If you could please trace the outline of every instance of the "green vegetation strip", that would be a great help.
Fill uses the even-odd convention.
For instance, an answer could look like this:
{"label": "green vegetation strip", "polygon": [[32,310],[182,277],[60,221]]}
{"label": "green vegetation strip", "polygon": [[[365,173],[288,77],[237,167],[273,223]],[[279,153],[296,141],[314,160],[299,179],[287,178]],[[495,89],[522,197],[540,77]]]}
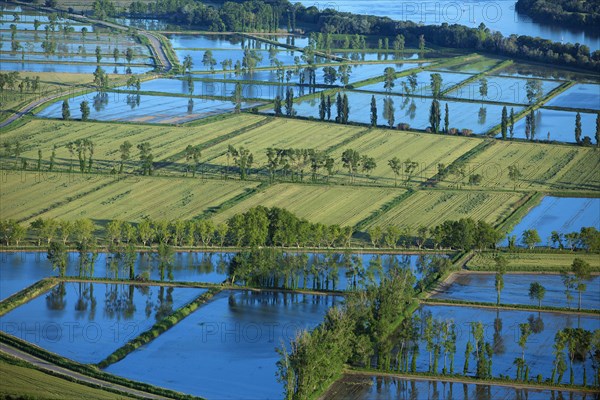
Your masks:
{"label": "green vegetation strip", "polygon": [[187,305],[175,311],[169,316],[164,318],[158,322],[149,330],[141,334],[118,349],[101,362],[97,364],[99,368],[103,369],[121,360],[127,355],[143,345],[147,344],[175,325],[213,297],[213,296],[221,291],[217,288],[212,288]]}
{"label": "green vegetation strip", "polygon": [[390,201],[382,205],[379,209],[375,211],[370,215],[357,223],[354,228],[356,231],[360,231],[364,229],[370,223],[383,214],[390,210],[394,207],[399,204],[410,196],[416,192],[411,188],[401,194]]}
{"label": "green vegetation strip", "polygon": [[541,390],[541,389],[560,390],[589,393],[597,393],[597,388],[566,384],[550,384],[546,382],[538,382],[534,380],[530,380],[525,382],[518,381],[508,378],[501,378],[495,377],[483,379],[462,375],[458,373],[451,375],[436,374],[427,372],[399,373],[400,372],[383,372],[374,368],[362,368],[354,367],[343,372],[356,375],[370,375],[393,377],[410,380],[423,380],[428,381],[432,380],[454,382],[472,384],[506,386],[514,388],[529,388]]}
{"label": "green vegetation strip", "polygon": [[443,96],[451,92],[472,82],[476,81],[480,79],[486,75],[491,74],[491,73],[509,66],[514,62],[511,60],[505,60],[498,63],[491,68],[477,74],[473,75],[469,78],[462,81],[448,88],[440,93],[442,97]]}
{"label": "green vegetation strip", "polygon": [[[6,373],[7,380],[3,381],[2,390],[2,395],[12,394],[22,396],[13,398],[33,399],[37,399],[41,392],[45,394],[51,393],[62,398],[91,398],[95,398],[101,394],[87,388],[100,390],[104,392],[108,392],[103,398],[113,398],[117,399],[128,398],[144,399],[145,397],[123,392],[108,386],[104,386],[81,380],[48,369],[44,369],[21,359],[0,352],[0,371]],[[22,387],[24,378],[29,382],[36,382],[36,385],[29,387]],[[110,393],[115,394],[115,396],[110,396]],[[28,369],[29,371],[23,370],[22,368]],[[11,393],[11,388],[15,392]],[[77,386],[75,385],[81,385],[86,387]]]}
{"label": "green vegetation strip", "polygon": [[[242,134],[252,130],[257,129],[273,121],[273,118],[267,118],[250,125],[241,128],[233,131],[224,135],[220,136],[200,144],[199,145],[200,150],[204,150],[208,148],[231,139]],[[163,168],[166,166],[165,163],[171,163],[183,158],[185,155],[185,150],[171,156],[160,162],[156,163],[156,168]],[[228,114],[231,118],[234,114]]]}
{"label": "green vegetation strip", "polygon": [[141,382],[133,381],[100,371],[97,367],[76,362],[56,354],[0,331],[0,342],[61,367],[98,379],[123,386],[172,399],[192,400],[198,398],[193,396],[187,395]]}
{"label": "green vegetation strip", "polygon": [[541,192],[535,192],[534,194],[528,195],[521,201],[522,203],[517,205],[513,212],[509,215],[502,221],[498,224],[497,229],[507,235],[529,212],[532,208],[538,205],[544,196]]}
{"label": "green vegetation strip", "polygon": [[[514,119],[515,123],[519,120],[524,117],[532,111],[534,111],[543,106],[547,102],[561,93],[565,91],[577,83],[574,81],[568,81],[550,91],[547,95],[537,102],[524,108],[522,111],[515,114]],[[501,122],[491,128],[485,135],[492,137],[499,133],[501,128]]]}
{"label": "green vegetation strip", "polygon": [[57,278],[45,278],[22,290],[12,295],[0,302],[0,317],[15,308],[42,294],[46,292],[58,283]]}
{"label": "green vegetation strip", "polygon": [[468,307],[478,307],[500,309],[516,310],[537,311],[535,312],[545,311],[584,314],[591,314],[600,315],[600,310],[592,309],[580,309],[580,310],[569,308],[549,306],[543,306],[539,307],[534,305],[516,304],[510,304],[502,303],[498,304],[486,302],[457,300],[455,299],[431,298],[421,299],[421,303],[429,304],[452,305]]}

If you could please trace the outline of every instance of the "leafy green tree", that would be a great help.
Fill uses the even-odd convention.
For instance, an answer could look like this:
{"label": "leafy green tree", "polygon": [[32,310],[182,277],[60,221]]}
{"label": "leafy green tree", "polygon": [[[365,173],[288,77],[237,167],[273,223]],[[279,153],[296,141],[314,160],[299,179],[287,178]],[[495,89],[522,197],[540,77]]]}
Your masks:
{"label": "leafy green tree", "polygon": [[142,175],[153,175],[153,163],[154,155],[153,157],[151,146],[149,142],[143,142],[137,145],[137,149],[139,150],[139,156],[141,163]]}
{"label": "leafy green tree", "polygon": [[391,92],[395,85],[396,73],[395,69],[392,67],[386,67],[384,71],[384,88],[388,94],[391,93]]}
{"label": "leafy green tree", "polygon": [[483,77],[479,79],[479,93],[482,101],[487,97],[488,93],[488,82],[486,77]]}
{"label": "leafy green tree", "polygon": [[410,92],[414,94],[417,88],[418,83],[417,76],[416,72],[412,72],[408,77],[407,79],[408,81],[408,85],[410,88]]}
{"label": "leafy green tree", "polygon": [[529,249],[533,249],[537,244],[541,243],[541,240],[538,233],[536,229],[527,229],[529,230],[525,230],[522,234],[522,243],[528,247]]}
{"label": "leafy green tree", "polygon": [[240,82],[236,82],[234,91],[232,97],[232,101],[235,107],[234,109],[235,113],[240,113],[241,109],[241,105],[243,100],[242,89]]}
{"label": "leafy green tree", "polygon": [[62,104],[62,118],[63,120],[67,120],[70,119],[70,111],[69,107],[68,100],[64,100]]}
{"label": "leafy green tree", "polygon": [[446,135],[449,131],[449,108],[448,103],[445,103],[445,107],[444,122],[444,133],[446,133]]}
{"label": "leafy green tree", "polygon": [[519,324],[519,328],[520,334],[519,338],[518,343],[522,350],[522,355],[520,359],[516,359],[515,363],[517,366],[517,374],[516,379],[524,381],[526,374],[526,369],[525,352],[528,338],[531,333],[531,325],[528,323]]}
{"label": "leafy green tree", "polygon": [[356,150],[350,149],[346,149],[342,154],[341,159],[344,167],[348,169],[348,173],[350,174],[352,182],[354,180],[354,176],[357,171],[360,164],[360,159],[361,159],[360,155]]}
{"label": "leafy green tree", "polygon": [[392,97],[387,96],[389,97],[387,97],[383,99],[384,103],[384,108],[383,115],[384,117],[387,121],[390,128],[394,128],[393,127],[395,123],[395,112],[394,103]]}
{"label": "leafy green tree", "polygon": [[508,263],[505,257],[501,256],[496,256],[495,259],[496,266],[495,283],[495,287],[497,294],[497,305],[501,304],[500,303],[500,298],[501,292],[504,287],[504,275],[506,272],[506,268]]}
{"label": "leafy green tree", "polygon": [[508,118],[507,109],[505,105],[502,110],[501,119],[501,131],[502,139],[506,140],[507,136],[508,126]]}
{"label": "leafy green tree", "polygon": [[538,302],[538,307],[541,308],[541,303],[544,297],[546,292],[545,287],[538,282],[532,282],[530,285],[529,291],[529,295],[530,299],[539,301]]}
{"label": "leafy green tree", "polygon": [[282,114],[282,101],[280,97],[281,96],[276,96],[274,100],[274,112],[275,116],[281,116]]}
{"label": "leafy green tree", "polygon": [[567,340],[567,334],[562,330],[555,333],[555,340],[553,346],[553,352],[555,359],[553,362],[553,369],[551,377],[551,382],[554,383],[555,381],[556,374],[558,374],[556,381],[557,385],[558,384],[562,383],[562,379],[563,375],[566,370],[566,362],[564,352],[566,346]]}
{"label": "leafy green tree", "polygon": [[510,115],[509,120],[510,124],[509,125],[509,133],[510,139],[513,139],[514,135],[515,116],[514,112],[514,108],[511,107]]}
{"label": "leafy green tree", "polygon": [[440,97],[441,93],[442,86],[442,82],[443,82],[441,74],[437,73],[432,73],[430,77],[431,83],[430,83],[432,94],[433,97],[436,98]]}
{"label": "leafy green tree", "polygon": [[[190,54],[187,54],[184,58],[182,65],[184,72],[186,71],[190,74],[193,67],[193,60]],[[206,57],[206,52],[205,55]]]}
{"label": "leafy green tree", "polygon": [[101,48],[100,46],[96,46],[95,52],[96,58],[98,64],[100,63],[102,59],[102,55]]}
{"label": "leafy green tree", "polygon": [[440,104],[439,104],[438,100],[434,99],[432,102],[430,109],[430,113],[429,120],[431,130],[435,133],[439,133],[441,118]]}
{"label": "leafy green tree", "polygon": [[143,246],[150,244],[151,246],[152,239],[155,235],[155,231],[153,227],[151,222],[147,219],[143,219],[138,226],[138,231],[139,239]]}
{"label": "leafy green tree", "polygon": [[47,252],[47,258],[52,265],[54,271],[58,270],[60,278],[66,276],[67,256],[66,247],[63,243],[57,242],[50,242]]}
{"label": "leafy green tree", "polygon": [[539,101],[543,95],[542,86],[542,82],[538,79],[528,79],[525,86],[527,99],[529,104],[533,104]]}
{"label": "leafy green tree", "polygon": [[81,119],[83,121],[87,121],[89,117],[90,113],[90,109],[89,104],[87,101],[83,101],[80,103]]}
{"label": "leafy green tree", "polygon": [[582,309],[581,308],[581,298],[582,294],[586,289],[586,285],[583,281],[588,281],[592,279],[591,272],[591,267],[589,263],[584,260],[580,258],[575,258],[572,263],[571,270],[575,278],[576,289],[579,295],[578,304],[578,310]]}
{"label": "leafy green tree", "polygon": [[402,161],[397,157],[393,157],[392,159],[388,160],[388,164],[390,168],[391,168],[394,174],[394,186],[397,186],[397,178],[400,174],[402,166]]}
{"label": "leafy green tree", "polygon": [[577,112],[575,120],[575,140],[577,144],[581,144],[582,127],[581,124],[581,116],[579,112]]}
{"label": "leafy green tree", "polygon": [[293,89],[289,88],[286,92],[285,104],[285,108],[286,116],[291,117],[295,116],[295,111],[293,108],[294,100],[294,96]]}
{"label": "leafy green tree", "polygon": [[[132,61],[134,56],[134,53],[132,48],[129,47],[126,49],[125,56],[126,59],[129,65]],[[191,65],[190,64],[189,69],[191,69]],[[185,68],[184,69],[185,71]]]}
{"label": "leafy green tree", "polygon": [[[377,120],[378,116],[377,111],[377,106],[375,97],[373,94],[371,101],[371,126],[376,128],[377,124]],[[320,120],[324,120],[325,111],[324,109]],[[322,102],[324,102],[323,93],[322,96]]]}
{"label": "leafy green tree", "polygon": [[517,191],[516,190],[517,183],[519,179],[520,179],[522,175],[518,165],[515,164],[513,165],[508,166],[508,174],[509,178],[513,181],[514,186],[513,190]]}
{"label": "leafy green tree", "polygon": [[120,156],[121,162],[120,160],[119,174],[123,173],[124,167],[124,163],[128,161],[129,160],[131,155],[130,153],[132,146],[130,142],[126,140],[119,147]]}
{"label": "leafy green tree", "polygon": [[[202,62],[204,66],[208,68],[212,71],[214,71],[214,68],[217,63],[215,59],[211,50],[206,50],[203,56]],[[184,68],[185,70],[185,65]],[[189,67],[188,70],[190,69]]]}

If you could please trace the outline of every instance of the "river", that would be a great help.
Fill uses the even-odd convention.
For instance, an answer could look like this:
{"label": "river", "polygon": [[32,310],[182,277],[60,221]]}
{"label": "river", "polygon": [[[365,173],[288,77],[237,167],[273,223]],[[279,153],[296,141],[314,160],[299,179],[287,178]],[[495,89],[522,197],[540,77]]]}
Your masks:
{"label": "river", "polygon": [[331,8],[338,11],[381,16],[387,16],[396,20],[417,22],[429,25],[446,23],[451,24],[460,24],[475,28],[482,22],[492,30],[499,31],[505,36],[512,34],[527,35],[567,43],[567,42],[585,44],[593,51],[600,49],[600,29],[578,30],[533,22],[528,16],[515,12],[515,0],[497,0],[465,1],[445,0],[431,1],[397,0],[336,0],[330,1],[300,0],[295,2],[299,2],[308,7],[315,6],[320,10]]}

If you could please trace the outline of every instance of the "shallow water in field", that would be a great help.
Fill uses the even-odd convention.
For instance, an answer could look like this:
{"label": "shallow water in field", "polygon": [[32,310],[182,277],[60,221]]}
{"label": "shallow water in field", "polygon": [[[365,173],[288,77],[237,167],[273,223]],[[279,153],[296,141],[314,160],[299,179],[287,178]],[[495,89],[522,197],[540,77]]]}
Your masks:
{"label": "shallow water in field", "polygon": [[59,284],[46,293],[11,311],[0,318],[0,326],[1,330],[50,351],[82,363],[97,363],[130,340],[150,328],[153,324],[194,299],[206,291],[205,289],[126,285],[118,284],[84,283],[67,282]]}
{"label": "shallow water in field", "polygon": [[[560,275],[556,274],[540,275],[507,273],[504,277],[504,287],[501,293],[501,303],[506,304],[522,304],[538,307],[538,301],[529,299],[529,285],[534,282],[540,283],[545,289],[545,295],[542,301],[542,306],[566,307],[567,301],[564,292],[565,288]],[[496,303],[495,273],[460,273],[449,287],[442,292],[435,294],[433,298]],[[583,292],[581,306],[586,309],[600,309],[600,276],[594,276],[591,280],[584,282],[587,286],[587,290]],[[571,307],[576,307],[577,299],[571,303]],[[574,297],[577,298],[577,292]]]}
{"label": "shallow water in field", "polygon": [[[361,267],[353,274],[346,265],[349,263],[348,256],[334,252],[331,256],[337,266],[331,270],[324,269],[320,273],[320,277],[316,279],[317,272],[310,272],[312,265],[317,265],[316,258],[324,255],[306,254],[307,274],[298,277],[298,286],[314,290],[318,288],[340,290],[347,290],[355,285],[362,287],[371,277],[375,282],[379,282],[382,274],[393,268],[409,268],[418,279],[422,277],[424,267],[428,264],[430,257],[411,255],[380,255],[379,259],[382,269],[378,270],[375,266],[370,267],[370,262],[378,256],[369,253],[359,255]],[[0,258],[0,301],[44,278],[58,275],[46,257],[46,252],[2,252]],[[166,281],[220,283],[227,278],[228,264],[235,253],[221,252],[176,252],[171,266],[164,269],[162,279]],[[134,268],[134,275],[147,274],[150,280],[161,280],[161,274],[155,255],[147,253],[138,253]],[[99,253],[94,264],[94,270],[89,275],[98,278],[118,277],[126,279],[130,271],[110,269],[109,265],[111,254]],[[80,276],[79,253],[68,253],[67,276]]]}
{"label": "shallow water in field", "polygon": [[[503,375],[514,378],[516,373],[516,367],[513,363],[514,359],[521,356],[522,350],[518,343],[520,335],[519,324],[526,323],[530,324],[532,332],[527,341],[525,352],[525,359],[530,369],[530,377],[535,377],[540,373],[543,379],[551,377],[554,357],[551,351],[556,332],[568,327],[575,328],[579,327],[584,329],[593,331],[600,328],[600,316],[594,315],[582,315],[547,312],[538,312],[511,310],[499,310],[469,307],[424,305],[416,312],[423,320],[425,312],[431,312],[434,319],[445,321],[452,319],[456,325],[457,335],[456,347],[457,349],[454,366],[456,372],[463,370],[465,349],[467,341],[472,340],[470,329],[470,322],[482,322],[484,326],[484,339],[493,346],[494,352],[492,359],[492,376],[497,377]],[[577,385],[582,383],[584,364],[587,371],[587,376],[591,379],[593,372],[590,360],[586,357],[586,362],[574,362],[573,367]],[[426,348],[426,343],[421,340],[419,356],[417,360],[417,371],[427,371],[429,366],[429,354]],[[471,357],[468,375],[475,375],[476,361]],[[561,382],[565,383],[569,381],[568,370]],[[439,373],[443,366],[443,353],[440,358]]]}
{"label": "shallow water in field", "polygon": [[[576,142],[574,133],[575,129],[576,112],[540,108],[535,113],[535,139],[541,141],[548,140],[548,132],[550,133],[549,140],[572,143]],[[590,137],[592,143],[595,144],[596,114],[590,113],[580,113],[582,131],[581,140],[586,136]],[[514,123],[514,137],[519,138],[526,138],[525,129],[526,121],[525,117]]]}
{"label": "shallow water in field", "polygon": [[267,292],[227,291],[215,296],[214,300],[201,307],[178,324],[149,344],[138,349],[119,362],[108,367],[105,371],[121,376],[212,399],[277,399],[282,397],[282,385],[276,381],[276,363],[280,358],[274,349],[283,343],[288,344],[299,330],[313,328],[321,322],[328,308],[341,302],[339,297]]}
{"label": "shallow water in field", "polygon": [[[487,80],[488,93],[482,100],[497,102],[527,104],[528,100],[526,94],[526,80],[518,78],[501,77],[489,76]],[[480,92],[480,82],[475,80],[448,93],[446,96],[477,101],[482,99]],[[559,86],[561,82],[547,81],[542,81],[542,93],[545,95],[555,88]]]}
{"label": "shallow water in field", "polygon": [[[191,104],[189,98],[181,97],[139,95],[116,93],[107,93],[103,96],[96,93],[88,94],[69,99],[72,119],[81,119],[80,103],[88,100],[90,109],[90,119],[105,121],[116,121],[162,123],[181,123],[227,112],[233,111],[235,105],[230,101],[203,99],[193,99]],[[37,116],[49,118],[61,118],[62,112],[62,101],[58,101],[41,111]],[[242,109],[255,105],[255,103],[242,103]]]}
{"label": "shallow water in field", "polygon": [[596,84],[577,84],[545,103],[545,106],[550,106],[567,107],[600,110],[600,85]]}
{"label": "shallow water in field", "polygon": [[[428,66],[429,63],[399,63],[390,64],[371,64],[351,65],[351,69],[349,75],[349,84],[384,75],[385,67],[393,67],[398,72],[404,71],[409,69]],[[258,70],[251,73],[244,73],[237,75],[232,71],[207,74],[196,74],[195,77],[199,78],[222,79],[228,79],[254,81],[260,81],[279,82],[276,71],[274,70]],[[309,76],[307,72],[300,72],[295,70],[295,68],[288,68],[284,76],[284,82],[287,83],[288,79],[287,71],[288,70],[292,71],[289,82],[293,84],[309,83]],[[319,67],[316,71],[316,84],[325,84],[324,78],[323,67]],[[338,74],[333,85],[341,85],[341,81]],[[337,63],[331,63],[332,67],[338,68]],[[304,80],[301,79],[301,74],[304,74]]]}
{"label": "shallow water in field", "polygon": [[[456,101],[439,101],[442,109],[442,116],[441,121],[443,126],[445,104],[449,106],[449,127],[460,129],[466,128],[472,130],[475,135],[485,133],[501,121],[502,106],[498,105],[472,103]],[[429,119],[429,112],[432,100],[423,98],[412,98],[400,96],[389,96],[393,103],[395,126],[401,123],[409,124],[410,128],[425,129],[430,126]],[[350,121],[370,124],[370,106],[372,93],[347,92],[349,100],[350,111],[349,116]],[[295,104],[294,108],[299,116],[318,118],[319,99],[312,99]],[[378,112],[378,125],[388,125],[387,113],[384,113],[387,96],[380,94],[375,94]],[[332,113],[332,121],[336,115],[335,97],[333,98]],[[522,108],[515,107],[515,113]]]}
{"label": "shallow water in field", "polygon": [[[43,278],[51,276],[57,276],[57,271],[53,271],[51,263],[47,260],[46,252],[2,252],[0,258],[0,301]],[[234,253],[177,252],[174,257],[172,267],[165,270],[163,279],[171,281],[192,282],[220,283],[226,280],[227,264]],[[138,253],[134,269],[135,275],[147,273],[150,280],[161,280],[161,275],[156,258],[148,253]],[[109,268],[110,255],[106,253],[99,253],[94,266],[93,277],[100,278],[115,277],[116,273]],[[67,276],[79,276],[79,253],[68,253]],[[129,272],[121,270],[118,277],[125,278],[129,276]]]}
{"label": "shallow water in field", "polygon": [[561,399],[580,400],[593,399],[595,395],[573,392],[566,392],[551,390],[521,389],[500,386],[480,384],[466,384],[441,381],[409,380],[400,378],[362,375],[344,375],[340,380],[334,383],[327,393],[327,398],[331,400],[381,400],[404,399],[445,399],[482,400],[507,400],[521,399],[536,400]]}
{"label": "shallow water in field", "polygon": [[[2,57],[7,60],[24,61],[24,62],[33,61],[53,61],[57,63],[66,62],[83,62],[94,63],[96,62],[96,58],[94,54],[90,53],[84,56],[76,53],[72,53],[63,55],[47,55],[43,53],[25,53],[23,56],[20,51],[14,53],[2,54]],[[153,58],[136,58],[131,61],[140,64],[144,64],[153,65]],[[113,62],[115,58],[106,56],[102,58],[102,62]],[[104,69],[110,72],[114,67],[104,65]],[[126,62],[124,58],[118,57],[117,62],[122,63]],[[117,68],[122,69],[122,65]]]}
{"label": "shallow water in field", "polygon": [[[14,24],[18,30],[25,30],[34,31],[35,29],[33,20],[26,22],[22,20],[18,22],[12,22],[12,18],[10,22],[5,21],[0,23],[0,29],[5,30],[10,30],[10,26]],[[94,31],[93,25],[82,25],[75,21],[69,20],[62,20],[60,23],[64,23],[69,22],[75,33],[76,32],[80,32],[85,27],[89,33]],[[41,34],[45,34],[45,28],[46,24],[42,24],[38,29]],[[57,22],[55,29],[56,34],[61,34],[61,31],[59,30],[59,22]]]}
{"label": "shallow water in field", "polygon": [[[85,74],[91,74],[96,70],[97,65],[92,63],[86,64],[41,63],[16,61],[18,62],[4,62],[0,63],[0,71],[14,71],[45,72],[59,72]],[[127,70],[127,65],[112,66],[104,65],[103,67],[107,73],[111,74],[115,73],[125,75]],[[133,66],[129,68],[133,74],[141,74],[152,70],[155,68],[149,66],[147,67]]]}
{"label": "shallow water in field", "polygon": [[[431,75],[437,72],[434,71],[421,71],[416,74],[417,80],[417,87],[414,94],[424,96],[432,96],[431,83]],[[446,90],[473,76],[470,74],[466,74],[446,72],[438,72],[441,75],[442,79],[441,91]],[[404,92],[402,82],[406,83],[408,86],[408,77],[402,77],[394,81],[395,84],[390,93],[403,94]],[[374,91],[385,92],[384,81],[367,86],[361,87],[361,89]]]}
{"label": "shallow water in field", "polygon": [[[231,69],[233,69],[238,60],[243,67],[244,50],[211,50],[216,63],[214,67],[215,71],[223,70],[221,63],[226,60],[231,60],[232,64]],[[203,58],[206,51],[202,50],[174,50],[181,64],[187,55],[192,56],[193,64],[192,71],[210,71],[210,67],[203,64]],[[285,65],[294,65],[294,57],[301,57],[301,52],[285,51],[278,51],[274,58]],[[256,67],[271,67],[276,65],[270,61],[270,57],[268,51],[261,50],[256,52],[261,57],[261,61],[257,62]]]}
{"label": "shallow water in field", "polygon": [[[579,232],[582,227],[594,227],[600,231],[600,199],[596,198],[566,198],[548,196],[544,197],[539,205],[535,207],[517,224],[509,235],[516,235],[519,246],[524,231],[530,229],[536,229],[540,237],[542,246],[551,246],[553,245],[550,239],[552,231],[556,231],[562,234],[574,232]],[[508,245],[505,239],[503,245]],[[563,245],[567,245],[563,239]]]}
{"label": "shallow water in field", "polygon": [[[309,94],[309,88],[292,85],[288,86],[284,85],[275,85],[245,84],[242,85],[242,94],[243,98],[247,98],[271,100],[278,96],[283,99],[286,95],[288,89],[292,89],[296,98],[303,95]],[[186,80],[170,79],[162,79],[162,78],[143,82],[141,85],[141,91],[147,91],[177,94],[189,94],[190,86]],[[227,82],[193,81],[193,95],[198,96],[213,96],[232,97],[235,90],[235,83]],[[118,89],[127,90],[125,86]],[[323,89],[315,89],[317,92]]]}

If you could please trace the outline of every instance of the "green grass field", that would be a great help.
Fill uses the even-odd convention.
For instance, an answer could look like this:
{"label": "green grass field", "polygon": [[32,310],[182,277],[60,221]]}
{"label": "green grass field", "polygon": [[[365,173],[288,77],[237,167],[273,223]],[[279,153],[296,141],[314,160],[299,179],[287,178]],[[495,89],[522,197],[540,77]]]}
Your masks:
{"label": "green grass field", "polygon": [[237,148],[241,146],[250,149],[254,156],[254,166],[263,167],[267,162],[266,151],[268,147],[279,148],[312,149],[324,150],[366,129],[365,128],[334,124],[317,124],[313,122],[288,119],[274,119],[273,121],[256,129],[248,131],[236,137],[214,146],[206,150],[203,155],[203,160],[213,164],[227,165],[226,151],[229,144]]}
{"label": "green grass field", "polygon": [[[511,270],[536,271],[559,271],[570,268],[575,257],[580,258],[589,263],[595,272],[600,272],[600,257],[596,254],[579,253],[507,253],[505,256],[509,262],[508,269]],[[496,264],[491,253],[477,253],[467,264],[467,268],[474,270],[495,270]]]}
{"label": "green grass field", "polygon": [[600,190],[599,168],[600,160],[596,149],[564,145],[502,141],[494,141],[492,145],[470,158],[465,165],[465,176],[451,175],[440,185],[449,187],[456,182],[461,182],[466,185],[470,175],[478,174],[482,176],[481,187],[492,189],[513,190],[514,184],[508,174],[508,167],[516,164],[522,176],[516,182],[516,189],[522,191],[547,190]]}
{"label": "green grass field", "polygon": [[136,222],[145,217],[156,219],[190,219],[210,210],[258,185],[254,182],[226,181],[178,178],[132,177],[121,180],[108,176],[93,176],[86,179],[74,173],[75,181],[70,183],[66,174],[55,181],[46,180],[37,184],[33,178],[23,182],[19,175],[5,175],[0,188],[0,195],[3,199],[0,211],[3,217],[28,221],[34,216],[72,220],[82,218],[90,218],[100,224],[107,220],[114,219]]}
{"label": "green grass field", "polygon": [[[10,90],[7,86],[0,93],[0,121],[2,121],[15,112],[27,104],[39,98],[60,93],[67,93],[75,87],[79,85],[90,83],[93,79],[92,74],[77,74],[63,73],[41,72],[20,72],[20,77],[14,90]],[[36,76],[40,78],[40,84],[39,89],[35,92],[26,89],[21,93],[17,85],[27,77],[32,80],[36,78]]]}
{"label": "green grass field", "polygon": [[281,184],[275,184],[230,208],[214,217],[214,221],[221,222],[234,215],[255,206],[262,205],[268,207],[275,206],[287,209],[300,217],[305,218],[312,222],[318,222],[326,224],[337,224],[343,226],[353,226],[379,208],[385,203],[405,192],[401,189],[373,188],[356,188],[340,186],[324,186]]}
{"label": "green grass field", "polygon": [[[264,120],[266,117],[250,115],[237,116],[198,126],[190,127],[131,125],[35,119],[15,129],[9,130],[2,134],[2,142],[12,142],[19,141],[25,150],[22,156],[31,160],[37,160],[38,149],[42,150],[44,160],[48,160],[54,145],[58,146],[56,153],[57,161],[61,163],[63,170],[67,167],[72,157],[66,147],[67,143],[80,139],[90,139],[94,144],[94,159],[105,168],[117,165],[120,159],[119,146],[127,139],[133,146],[131,150],[131,161],[137,162],[139,152],[135,146],[146,141],[150,143],[155,161],[160,161],[184,151],[187,145],[198,145]],[[74,164],[77,164],[77,155],[74,154]]]}
{"label": "green grass field", "polygon": [[124,396],[97,389],[49,375],[40,371],[33,369],[10,364],[0,360],[0,397],[11,396],[29,396],[36,399],[123,399],[130,398]]}
{"label": "green grass field", "polygon": [[495,224],[509,215],[517,202],[522,199],[523,195],[519,194],[503,192],[481,192],[424,190],[416,192],[398,204],[369,223],[367,227],[392,225],[405,226],[416,228],[422,226],[432,227],[448,220],[455,220],[470,217],[476,220],[483,220]]}
{"label": "green grass field", "polygon": [[[390,159],[397,157],[403,162],[409,159],[419,164],[417,171],[411,178],[411,182],[422,182],[433,176],[438,172],[437,167],[440,162],[447,165],[482,142],[478,139],[404,132],[393,130],[386,130],[376,129],[359,138],[354,140],[336,151],[332,155],[339,160],[343,151],[349,148],[356,150],[360,153],[375,158],[377,166],[371,175],[376,178],[379,184],[394,185],[394,174],[388,164]],[[367,180],[360,173],[356,181]],[[402,175],[398,179],[398,185],[402,184]],[[340,172],[347,173],[339,164]]]}

